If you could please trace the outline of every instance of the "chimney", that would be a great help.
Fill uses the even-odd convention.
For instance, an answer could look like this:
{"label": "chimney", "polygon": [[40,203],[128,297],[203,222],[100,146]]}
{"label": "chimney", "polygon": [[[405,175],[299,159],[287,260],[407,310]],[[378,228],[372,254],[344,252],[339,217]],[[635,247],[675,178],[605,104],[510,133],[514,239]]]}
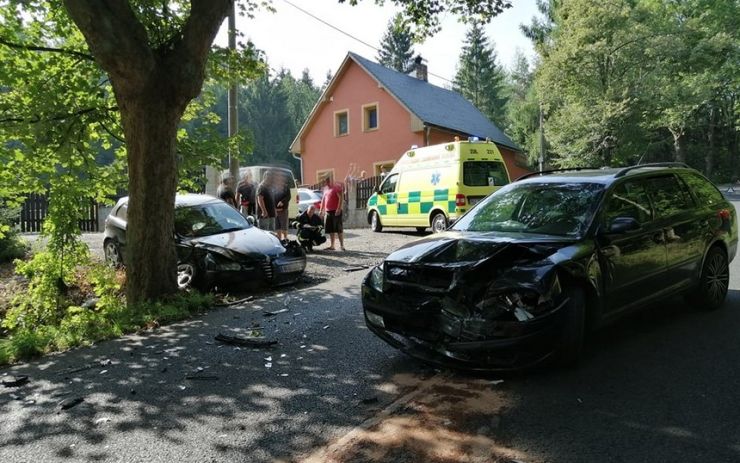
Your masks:
{"label": "chimney", "polygon": [[416,55],[418,56],[414,59],[416,75],[416,79],[422,80],[426,82],[428,80],[427,75],[427,65],[423,63],[424,59],[420,55]]}

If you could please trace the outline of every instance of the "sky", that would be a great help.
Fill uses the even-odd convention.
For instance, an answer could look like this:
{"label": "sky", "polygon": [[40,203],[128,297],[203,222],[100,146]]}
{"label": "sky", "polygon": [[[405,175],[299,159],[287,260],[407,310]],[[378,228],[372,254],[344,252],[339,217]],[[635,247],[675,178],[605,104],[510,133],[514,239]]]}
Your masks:
{"label": "sky", "polygon": [[[328,71],[335,72],[348,52],[352,51],[376,62],[377,51],[366,44],[378,47],[389,21],[398,10],[389,0],[382,7],[375,4],[374,0],[363,0],[355,7],[333,0],[273,0],[273,5],[278,12],[257,11],[254,19],[237,17],[237,29],[259,49],[263,50],[272,69],[288,68],[294,76],[299,77],[304,69],[308,69],[315,83],[319,85],[324,82]],[[465,34],[466,26],[458,22],[456,16],[450,15],[442,18],[442,30],[422,44],[413,47],[427,62],[430,82],[440,86],[447,86],[454,76]],[[531,18],[537,14],[535,0],[512,0],[513,6],[495,18],[485,28],[488,37],[495,45],[499,64],[508,68],[513,65],[515,54],[518,49],[530,59],[534,56],[533,46],[519,31],[519,24],[529,23]],[[326,22],[366,43],[355,40],[300,11],[291,4],[307,11]],[[226,46],[226,20],[216,41],[220,45]]]}

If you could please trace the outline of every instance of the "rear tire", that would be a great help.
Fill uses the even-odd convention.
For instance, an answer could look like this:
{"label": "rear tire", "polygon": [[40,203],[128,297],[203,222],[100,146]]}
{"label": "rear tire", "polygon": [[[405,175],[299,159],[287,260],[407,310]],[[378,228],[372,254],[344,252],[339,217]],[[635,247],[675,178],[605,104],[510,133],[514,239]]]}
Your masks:
{"label": "rear tire", "polygon": [[577,364],[581,357],[583,350],[585,327],[585,298],[583,288],[575,287],[566,291],[569,299],[565,306],[562,310],[564,310],[563,325],[559,340],[555,352],[554,360],[560,366],[572,366]]}
{"label": "rear tire", "polygon": [[433,233],[440,233],[446,230],[447,226],[447,220],[445,216],[442,212],[436,212],[432,217],[431,222],[431,228]]}
{"label": "rear tire", "polygon": [[383,228],[380,218],[377,212],[372,210],[370,218],[370,222],[371,228],[373,232],[381,232]]}
{"label": "rear tire", "polygon": [[725,251],[718,246],[714,246],[708,251],[703,264],[698,286],[688,297],[689,302],[701,310],[708,311],[712,311],[719,308],[723,305],[728,291],[729,281],[729,264]]}

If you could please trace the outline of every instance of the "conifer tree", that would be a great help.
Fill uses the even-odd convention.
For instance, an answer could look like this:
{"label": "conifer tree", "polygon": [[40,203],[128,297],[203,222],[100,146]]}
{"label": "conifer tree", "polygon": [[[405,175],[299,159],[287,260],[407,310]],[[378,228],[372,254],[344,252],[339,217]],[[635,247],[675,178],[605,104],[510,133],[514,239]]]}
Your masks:
{"label": "conifer tree", "polygon": [[401,14],[399,13],[388,23],[388,27],[381,41],[380,48],[377,58],[379,63],[387,67],[403,73],[410,73],[414,68],[414,62],[413,58],[414,52],[412,48],[413,35],[409,26],[405,23]]}
{"label": "conifer tree", "polygon": [[493,122],[500,127],[504,127],[507,100],[505,94],[505,72],[497,63],[497,58],[494,47],[489,42],[484,33],[482,25],[475,22],[467,32],[457,72],[453,82],[453,88],[472,103]]}

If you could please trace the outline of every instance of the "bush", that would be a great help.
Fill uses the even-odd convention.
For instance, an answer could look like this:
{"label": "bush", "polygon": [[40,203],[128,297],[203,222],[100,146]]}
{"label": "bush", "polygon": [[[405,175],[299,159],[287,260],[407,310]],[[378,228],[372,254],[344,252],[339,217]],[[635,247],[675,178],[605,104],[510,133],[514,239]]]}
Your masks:
{"label": "bush", "polygon": [[14,261],[12,260],[23,258],[29,250],[29,246],[23,239],[18,236],[18,231],[16,223],[20,215],[20,208],[10,208],[0,205],[0,263]]}
{"label": "bush", "polygon": [[[187,318],[194,314],[207,310],[213,303],[213,297],[207,294],[193,293],[182,293],[162,301],[143,304],[132,308],[125,306],[125,276],[122,270],[117,270],[100,263],[90,263],[86,253],[81,250],[74,260],[77,266],[67,264],[61,265],[47,252],[38,253],[30,262],[18,264],[18,271],[30,279],[29,290],[17,296],[2,323],[11,333],[7,340],[0,340],[0,365],[36,356],[52,351],[63,350],[96,342]],[[93,296],[97,299],[93,307],[82,307],[83,302]]]}

